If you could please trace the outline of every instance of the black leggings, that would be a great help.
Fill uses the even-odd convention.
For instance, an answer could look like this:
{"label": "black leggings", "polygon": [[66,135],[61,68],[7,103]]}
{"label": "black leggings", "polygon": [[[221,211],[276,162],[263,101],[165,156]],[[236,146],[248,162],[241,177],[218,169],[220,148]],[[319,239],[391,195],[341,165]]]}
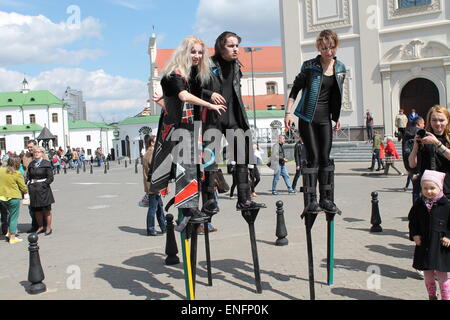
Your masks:
{"label": "black leggings", "polygon": [[299,118],[299,132],[307,152],[307,167],[312,168],[316,168],[320,167],[323,168],[329,166],[329,160],[332,144],[332,128],[331,121],[316,123],[309,123]]}

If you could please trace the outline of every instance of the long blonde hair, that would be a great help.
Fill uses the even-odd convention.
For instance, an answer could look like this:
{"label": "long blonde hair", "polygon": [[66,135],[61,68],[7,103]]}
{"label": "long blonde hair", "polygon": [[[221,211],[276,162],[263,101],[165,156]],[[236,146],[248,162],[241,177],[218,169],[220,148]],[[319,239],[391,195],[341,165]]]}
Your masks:
{"label": "long blonde hair", "polygon": [[203,54],[202,58],[198,66],[198,70],[197,77],[200,81],[203,86],[210,80],[211,76],[210,63],[207,50],[203,41],[199,38],[195,36],[188,36],[175,51],[170,59],[166,64],[161,73],[161,77],[167,76],[174,72],[177,72],[188,81],[190,80],[190,73],[192,65],[191,51],[195,44],[199,44],[202,46]]}
{"label": "long blonde hair", "polygon": [[441,105],[435,105],[431,108],[430,108],[427,114],[426,119],[426,131],[430,132],[434,132],[433,131],[431,124],[431,116],[433,112],[444,114],[447,119],[448,123],[444,131],[444,135],[447,141],[450,142],[450,113],[447,108]]}

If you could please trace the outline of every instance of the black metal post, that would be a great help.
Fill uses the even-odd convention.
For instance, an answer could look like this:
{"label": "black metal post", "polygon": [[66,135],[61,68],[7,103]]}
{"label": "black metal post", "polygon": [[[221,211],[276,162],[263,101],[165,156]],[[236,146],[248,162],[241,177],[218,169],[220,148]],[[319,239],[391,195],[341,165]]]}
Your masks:
{"label": "black metal post", "polygon": [[180,263],[179,257],[176,255],[178,254],[178,250],[174,231],[174,223],[173,225],[174,216],[171,214],[167,214],[166,217],[166,224],[167,228],[166,239],[166,245],[165,252],[167,255],[165,262],[166,265],[174,265]]}
{"label": "black metal post", "polygon": [[276,212],[277,216],[276,223],[276,233],[277,239],[275,243],[278,246],[284,246],[288,244],[287,233],[284,216],[283,203],[282,201],[277,201],[276,204],[277,208]]}
{"label": "black metal post", "polygon": [[191,224],[192,228],[191,229],[191,245],[190,243],[191,263],[193,287],[195,293],[196,281],[196,275],[197,255],[197,248],[198,238],[197,231],[199,224]]}
{"label": "black metal post", "polygon": [[33,233],[28,236],[29,246],[29,264],[28,281],[32,283],[28,291],[29,294],[38,294],[46,291],[46,285],[42,282],[45,277],[40,260],[38,243],[38,237],[36,233]]}
{"label": "black metal post", "polygon": [[[205,246],[206,255],[207,265],[208,282],[208,286],[212,286],[212,280],[211,261],[210,251],[209,234],[209,229],[208,225],[210,221],[204,223]],[[210,218],[209,221],[211,218],[210,216]]]}
{"label": "black metal post", "polygon": [[371,201],[372,203],[371,222],[372,226],[370,230],[370,232],[382,232],[381,222],[382,224],[378,203],[378,194],[377,192],[373,192],[371,193],[372,199]]}

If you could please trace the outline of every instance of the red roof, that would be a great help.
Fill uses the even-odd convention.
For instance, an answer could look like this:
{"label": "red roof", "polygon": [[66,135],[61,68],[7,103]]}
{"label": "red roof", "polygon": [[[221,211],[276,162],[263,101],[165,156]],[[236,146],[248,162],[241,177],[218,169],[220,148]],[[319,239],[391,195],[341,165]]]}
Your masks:
{"label": "red roof", "polygon": [[[268,110],[267,107],[268,105],[272,105],[276,106],[276,110],[281,110],[281,105],[284,105],[285,103],[284,99],[284,95],[280,94],[275,94],[273,95],[256,95],[255,98],[256,110]],[[248,109],[251,110],[253,109],[253,96],[242,96],[244,104],[249,106]]]}
{"label": "red roof", "polygon": [[[282,57],[282,51],[280,46],[261,46],[261,50],[253,52],[253,64],[254,72],[283,72]],[[157,67],[160,72],[168,60],[169,60],[175,49],[157,49],[156,62]],[[240,47],[240,52],[239,59],[242,64],[242,72],[251,72],[251,56],[250,52],[245,52],[244,47]],[[208,47],[208,51],[210,55],[214,54],[214,49]]]}

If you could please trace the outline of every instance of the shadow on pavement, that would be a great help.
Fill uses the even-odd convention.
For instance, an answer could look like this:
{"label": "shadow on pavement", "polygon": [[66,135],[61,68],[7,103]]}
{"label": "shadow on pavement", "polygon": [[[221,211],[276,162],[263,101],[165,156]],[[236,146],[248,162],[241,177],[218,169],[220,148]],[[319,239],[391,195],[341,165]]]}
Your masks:
{"label": "shadow on pavement", "polygon": [[342,288],[332,288],[331,291],[333,294],[341,296],[355,299],[360,300],[399,300],[396,298],[381,295],[373,291],[367,290],[358,289]]}
{"label": "shadow on pavement", "polygon": [[[419,279],[417,273],[413,271],[411,266],[411,270],[406,270],[402,269],[389,265],[364,261],[360,260],[352,259],[335,259],[335,268],[339,269],[339,268],[352,271],[357,270],[364,272],[368,271],[370,267],[376,266],[380,268],[381,276],[387,277],[393,279],[406,279],[408,278]],[[322,267],[326,267],[326,258],[325,261],[322,265]],[[410,264],[412,265],[412,259]]]}
{"label": "shadow on pavement", "polygon": [[395,258],[400,258],[411,259],[412,261],[414,251],[414,247],[412,245],[410,246],[402,244],[388,244],[391,246],[399,249],[390,249],[384,246],[380,245],[367,245],[366,248],[367,248],[371,251]]}
{"label": "shadow on pavement", "polygon": [[370,235],[383,236],[395,236],[399,237],[403,239],[409,239],[409,232],[402,232],[397,230],[391,229],[386,229],[382,227],[383,229],[383,231],[378,233],[371,233],[370,230],[370,225],[367,229],[365,228],[346,228],[352,230],[357,230],[366,232],[372,234]]}
{"label": "shadow on pavement", "polygon": [[120,226],[118,227],[121,231],[129,233],[133,233],[146,236],[147,234],[145,229],[141,229],[125,226]]}

